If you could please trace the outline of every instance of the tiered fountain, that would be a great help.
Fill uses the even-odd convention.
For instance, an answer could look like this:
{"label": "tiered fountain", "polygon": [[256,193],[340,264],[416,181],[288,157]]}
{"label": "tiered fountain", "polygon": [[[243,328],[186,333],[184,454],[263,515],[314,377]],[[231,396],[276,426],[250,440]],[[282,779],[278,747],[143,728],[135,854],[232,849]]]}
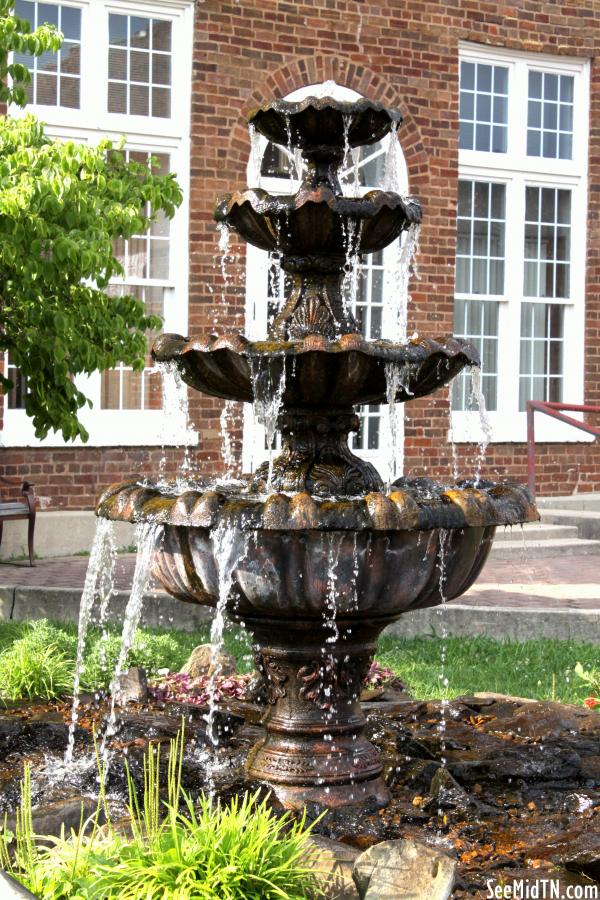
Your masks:
{"label": "tiered fountain", "polygon": [[274,321],[267,340],[254,342],[237,333],[195,340],[164,333],[153,346],[156,361],[175,364],[185,382],[201,392],[228,400],[251,402],[275,421],[282,437],[282,453],[241,482],[194,484],[182,492],[174,486],[127,482],[110,488],[99,501],[98,516],[133,522],[152,521],[164,524],[164,540],[155,560],[155,573],[167,592],[184,601],[218,607],[253,632],[257,667],[266,680],[270,708],[265,739],[253,749],[246,765],[250,776],[268,782],[286,805],[299,806],[313,799],[331,807],[371,799],[384,805],[389,797],[378,753],[364,736],[359,694],[380,632],[403,613],[454,599],[472,585],[488,555],[497,525],[511,525],[538,518],[527,490],[510,484],[466,483],[450,486],[404,477],[386,489],[378,471],[349,450],[348,435],[359,427],[356,406],[403,402],[434,392],[467,366],[479,365],[475,348],[458,340],[367,341],[363,338],[341,288],[349,259],[383,249],[421,219],[419,204],[390,192],[372,191],[362,198],[343,197],[338,174],[348,149],[375,143],[400,124],[401,115],[367,99],[345,104],[328,98],[309,98],[297,104],[278,100],[254,111],[248,119],[255,129],[274,143],[301,150],[306,172],[294,196],[272,196],[259,189],[228,195],[217,204],[215,218],[255,246],[277,253],[293,281],[292,293]]}

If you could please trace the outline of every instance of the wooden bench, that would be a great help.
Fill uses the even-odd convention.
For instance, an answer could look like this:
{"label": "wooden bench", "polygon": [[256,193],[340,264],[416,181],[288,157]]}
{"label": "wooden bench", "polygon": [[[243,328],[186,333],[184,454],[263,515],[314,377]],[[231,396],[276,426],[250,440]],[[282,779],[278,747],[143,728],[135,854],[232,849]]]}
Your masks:
{"label": "wooden bench", "polygon": [[30,565],[34,567],[34,533],[36,513],[36,501],[33,484],[25,480],[21,481],[0,476],[0,492],[3,485],[20,488],[20,495],[18,499],[12,500],[5,500],[0,497],[0,545],[2,540],[3,527],[4,521],[10,521],[27,519],[29,523],[28,528],[28,548]]}

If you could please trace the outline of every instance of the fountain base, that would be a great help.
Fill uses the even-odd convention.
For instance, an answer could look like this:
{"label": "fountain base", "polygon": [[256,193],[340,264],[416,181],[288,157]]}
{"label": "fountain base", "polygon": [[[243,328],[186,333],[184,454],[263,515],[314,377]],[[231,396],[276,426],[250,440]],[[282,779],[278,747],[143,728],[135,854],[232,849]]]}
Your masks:
{"label": "fountain base", "polygon": [[363,735],[365,720],[360,703],[361,686],[375,653],[377,636],[390,620],[386,619],[358,623],[355,619],[305,620],[251,619],[243,617],[244,624],[256,638],[255,662],[266,683],[266,692],[271,709],[265,721],[266,737],[253,748],[246,765],[250,778],[268,782],[281,802],[288,807],[301,808],[308,802],[320,803],[329,808],[370,800],[374,805],[385,806],[390,796],[382,776],[382,765],[379,752]]}

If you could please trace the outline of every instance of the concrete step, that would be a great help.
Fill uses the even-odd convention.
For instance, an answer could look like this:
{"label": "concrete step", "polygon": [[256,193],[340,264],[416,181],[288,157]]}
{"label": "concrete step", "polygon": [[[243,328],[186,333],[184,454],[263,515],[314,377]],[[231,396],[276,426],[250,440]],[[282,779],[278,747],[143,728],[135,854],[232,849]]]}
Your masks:
{"label": "concrete step", "polygon": [[600,555],[600,540],[587,540],[578,538],[534,540],[526,540],[525,545],[520,537],[518,540],[509,540],[495,541],[491,551],[491,558],[518,561],[532,561],[538,559],[569,555],[575,556],[582,555]]}
{"label": "concrete step", "polygon": [[536,503],[540,511],[547,509],[583,510],[600,512],[600,494],[596,493],[590,493],[588,494],[575,494],[566,496],[536,497]]}
{"label": "concrete step", "polygon": [[576,526],[567,526],[548,524],[543,524],[539,522],[524,523],[521,531],[521,526],[498,528],[494,539],[495,543],[500,542],[516,542],[525,540],[526,543],[537,540],[538,541],[550,539],[560,540],[567,539],[574,539],[578,538],[578,530]]}
{"label": "concrete step", "polygon": [[578,530],[578,534],[580,538],[600,540],[600,510],[584,510],[574,509],[571,511],[560,508],[545,508],[541,509],[542,523],[546,525],[575,526]]}

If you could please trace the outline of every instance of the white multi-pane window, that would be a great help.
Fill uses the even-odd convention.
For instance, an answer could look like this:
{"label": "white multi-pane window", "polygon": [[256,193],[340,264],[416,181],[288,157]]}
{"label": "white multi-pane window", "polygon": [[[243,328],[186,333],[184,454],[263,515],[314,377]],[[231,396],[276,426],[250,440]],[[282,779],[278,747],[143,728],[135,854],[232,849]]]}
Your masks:
{"label": "white multi-pane window", "polygon": [[[347,294],[353,305],[353,311],[363,335],[370,340],[381,338],[390,333],[390,324],[387,320],[391,313],[392,303],[388,303],[388,293],[395,288],[386,277],[386,259],[397,250],[393,247],[360,259],[356,276],[356,290]],[[289,281],[267,253],[249,245],[246,249],[247,256],[246,313],[246,332],[253,339],[262,339],[289,290]],[[389,454],[386,449],[389,424],[385,408],[372,404],[358,409],[361,429],[349,439],[352,449],[375,465],[382,474],[388,471]],[[276,146],[259,137],[260,174],[259,186],[271,193],[294,194],[299,185],[296,163],[285,148]],[[358,193],[383,187],[386,159],[390,137],[377,144],[359,148],[346,169],[342,169],[342,180]],[[264,430],[255,419],[251,407],[246,403],[244,419],[243,467],[245,471],[252,471],[268,457]],[[334,98],[341,100],[354,100],[361,96],[348,89],[335,85]],[[286,99],[299,100],[314,93],[315,85],[295,92]],[[249,176],[256,178],[255,161],[251,159],[248,169]],[[406,172],[403,191],[407,191]],[[358,175],[358,187],[353,186]]]}
{"label": "white multi-pane window", "polygon": [[[525,437],[525,412],[528,399],[536,399],[582,403],[585,296],[585,244],[587,205],[587,157],[589,106],[589,66],[587,61],[503,51],[462,44],[460,68],[460,135],[454,333],[476,345],[482,359],[482,385],[495,441],[522,441]],[[475,439],[480,431],[466,376],[456,379],[453,389],[453,437],[465,440]],[[538,422],[539,439],[554,440],[579,439],[562,425],[544,417]]]}
{"label": "white multi-pane window", "polygon": [[31,73],[31,82],[27,87],[29,102],[35,105],[65,107],[75,109],[80,109],[81,55],[81,31],[82,9],[70,5],[35,2],[31,0],[17,0],[14,11],[16,15],[30,23],[32,31],[44,24],[54,25],[64,36],[64,41],[58,53],[46,52],[38,57],[23,53],[15,54],[14,61],[27,67]]}
{"label": "white multi-pane window", "polygon": [[[118,144],[125,134],[128,157],[141,162],[153,158],[159,173],[174,172],[184,192],[184,202],[171,222],[161,215],[146,233],[116,243],[115,252],[125,272],[109,286],[109,294],[133,294],[144,302],[148,313],[163,316],[165,331],[187,332],[189,151],[193,14],[194,0],[67,0],[61,3],[42,3],[20,0],[15,11],[35,27],[46,22],[56,25],[66,37],[59,54],[47,54],[35,61],[18,58],[32,69],[31,101],[27,109],[46,121],[48,133],[58,139],[71,139],[93,144],[106,135]],[[95,405],[81,411],[81,418],[90,435],[90,444],[157,444],[162,442],[161,381],[149,355],[142,373],[123,365],[112,371],[78,378],[78,384]],[[2,441],[8,445],[38,444],[23,408],[25,387],[10,364],[7,370],[16,387],[6,396]],[[61,445],[60,436],[49,436],[43,443]],[[173,47],[177,47],[177,67],[171,66]],[[13,116],[24,115],[23,110],[11,109]],[[77,78],[77,91],[68,80]]]}

